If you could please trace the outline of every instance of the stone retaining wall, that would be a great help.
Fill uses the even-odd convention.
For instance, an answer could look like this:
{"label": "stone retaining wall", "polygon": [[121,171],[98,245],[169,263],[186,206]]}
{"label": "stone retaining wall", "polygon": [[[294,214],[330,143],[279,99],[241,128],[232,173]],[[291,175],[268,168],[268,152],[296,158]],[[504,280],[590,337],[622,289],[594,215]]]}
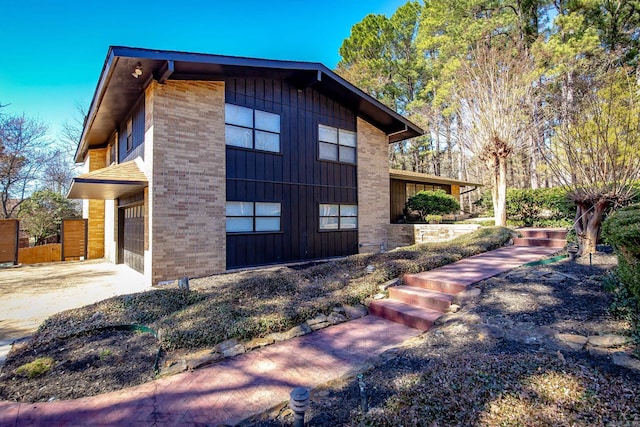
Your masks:
{"label": "stone retaining wall", "polygon": [[470,233],[478,229],[481,226],[477,224],[389,224],[387,230],[387,249],[390,250],[398,247],[421,243],[449,241],[459,236]]}

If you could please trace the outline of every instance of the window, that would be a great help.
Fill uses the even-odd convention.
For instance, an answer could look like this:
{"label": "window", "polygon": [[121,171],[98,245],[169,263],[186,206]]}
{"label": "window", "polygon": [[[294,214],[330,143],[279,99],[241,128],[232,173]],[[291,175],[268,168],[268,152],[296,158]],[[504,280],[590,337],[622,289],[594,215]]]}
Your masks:
{"label": "window", "polygon": [[109,146],[109,159],[108,164],[110,165],[116,163],[116,145],[115,138],[112,143]]}
{"label": "window", "polygon": [[281,203],[263,202],[240,202],[235,201],[226,203],[226,231],[230,233],[272,232],[276,232],[280,231],[281,215]]}
{"label": "window", "polygon": [[320,230],[328,231],[333,230],[353,230],[357,229],[357,218],[358,210],[357,205],[341,204],[320,204],[319,208]]}
{"label": "window", "polygon": [[330,160],[354,164],[356,163],[356,133],[354,132],[325,125],[319,124],[318,127],[319,153],[319,159],[324,160]]}
{"label": "window", "polygon": [[434,185],[414,183],[406,183],[406,201],[408,201],[410,197],[414,196],[416,194],[421,191],[435,191],[439,189],[446,190],[446,188],[440,185]]}
{"label": "window", "polygon": [[132,124],[132,120],[131,118],[127,121],[126,130],[126,148],[127,152],[131,151],[133,147],[133,141]]}
{"label": "window", "polygon": [[230,146],[280,153],[280,115],[231,104],[225,104],[225,132],[226,144]]}

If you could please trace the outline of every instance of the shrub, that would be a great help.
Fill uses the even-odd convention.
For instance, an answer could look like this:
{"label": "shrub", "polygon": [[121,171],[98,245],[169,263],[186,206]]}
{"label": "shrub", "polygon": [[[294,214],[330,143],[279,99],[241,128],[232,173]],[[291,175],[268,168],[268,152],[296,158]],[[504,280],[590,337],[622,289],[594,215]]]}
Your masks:
{"label": "shrub", "polygon": [[640,299],[640,204],[637,204],[623,208],[609,216],[603,224],[602,233],[608,243],[612,245],[618,257],[618,265],[617,274],[621,281],[636,298]]}
{"label": "shrub", "polygon": [[560,188],[544,188],[540,189],[507,189],[507,216],[511,223],[527,226],[554,226],[567,227],[571,226],[573,218],[575,215],[575,208],[572,202],[568,199],[566,191]]}
{"label": "shrub", "polygon": [[448,194],[443,190],[437,190],[435,191],[421,191],[410,197],[406,205],[408,209],[419,212],[421,217],[423,218],[428,214],[437,215],[441,215],[460,210],[460,206],[458,200],[454,197]]}
{"label": "shrub", "polygon": [[434,215],[430,214],[432,215],[426,215],[425,220],[429,223],[441,224],[443,218],[442,215]]}
{"label": "shrub", "polygon": [[34,378],[38,376],[42,375],[49,371],[54,366],[55,362],[52,358],[46,357],[42,358],[38,358],[17,368],[16,373],[20,375],[24,375],[30,378]]}

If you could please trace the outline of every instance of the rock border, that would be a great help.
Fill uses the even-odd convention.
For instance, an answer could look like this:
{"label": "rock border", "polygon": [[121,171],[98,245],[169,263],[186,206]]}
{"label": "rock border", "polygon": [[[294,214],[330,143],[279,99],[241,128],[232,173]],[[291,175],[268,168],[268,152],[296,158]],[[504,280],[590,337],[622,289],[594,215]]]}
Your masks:
{"label": "rock border", "polygon": [[327,327],[363,317],[369,314],[366,306],[360,304],[354,305],[345,305],[334,307],[328,315],[320,314],[286,331],[271,333],[263,337],[256,338],[246,341],[241,341],[235,338],[224,341],[211,348],[188,353],[184,353],[165,361],[160,368],[159,377],[172,375],[189,370],[195,370],[218,362],[222,360],[264,347],[272,344],[308,334]]}

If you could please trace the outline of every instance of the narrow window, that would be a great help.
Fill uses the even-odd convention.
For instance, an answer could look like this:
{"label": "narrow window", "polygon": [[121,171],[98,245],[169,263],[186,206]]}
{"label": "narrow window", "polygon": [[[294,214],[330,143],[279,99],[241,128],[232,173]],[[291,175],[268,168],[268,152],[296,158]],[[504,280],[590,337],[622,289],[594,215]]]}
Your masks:
{"label": "narrow window", "polygon": [[319,154],[319,159],[335,161],[352,164],[356,164],[356,133],[354,132],[325,125],[319,124],[318,127]]}
{"label": "narrow window", "polygon": [[347,230],[353,230],[357,229],[357,205],[343,204],[319,204],[319,218],[320,230],[324,231]]}
{"label": "narrow window", "polygon": [[274,232],[279,232],[281,229],[281,203],[263,202],[234,202],[226,202],[226,231],[230,233]]}
{"label": "narrow window", "polygon": [[131,118],[127,121],[126,132],[127,132],[126,147],[127,152],[131,151],[133,149],[133,145],[132,124],[132,120]]}
{"label": "narrow window", "polygon": [[225,104],[225,132],[226,144],[230,146],[280,153],[280,115],[231,104]]}

